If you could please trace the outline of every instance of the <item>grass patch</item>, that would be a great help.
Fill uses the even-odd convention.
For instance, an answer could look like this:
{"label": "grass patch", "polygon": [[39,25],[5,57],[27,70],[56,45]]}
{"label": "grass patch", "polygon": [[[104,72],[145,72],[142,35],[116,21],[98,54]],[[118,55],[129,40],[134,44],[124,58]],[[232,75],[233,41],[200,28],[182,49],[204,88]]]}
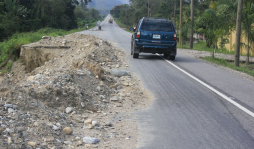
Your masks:
{"label": "grass patch", "polygon": [[[0,43],[0,69],[2,73],[10,71],[12,64],[13,63],[9,61],[13,61],[17,60],[19,56],[20,46],[23,45],[39,41],[40,39],[41,41],[42,36],[50,36],[52,37],[61,36],[73,33],[80,31],[86,30],[85,26],[78,29],[74,29],[69,31],[57,29],[47,28],[41,29],[35,32],[17,33],[11,36],[11,37],[4,41]],[[95,27],[95,22],[93,22],[89,24],[89,29]]]}
{"label": "grass patch", "polygon": [[223,66],[230,68],[234,70],[248,74],[252,76],[254,76],[254,63],[247,65],[245,64],[247,63],[240,62],[239,67],[234,66],[234,62],[233,61],[229,61],[222,58],[217,58],[207,57],[203,57],[205,58],[201,58],[203,59],[210,62]]}
{"label": "grass patch", "polygon": [[[198,40],[200,41],[196,44],[193,44],[193,50],[202,51],[213,52],[213,48],[210,48],[206,46],[206,42],[204,41]],[[233,55],[236,53],[234,51],[230,52],[225,48],[221,49],[217,49],[216,53],[230,54]],[[182,46],[181,47],[178,43],[177,48],[181,48],[188,49],[190,48],[190,45],[185,44]]]}
{"label": "grass patch", "polygon": [[113,20],[122,28],[126,31],[131,33],[135,33],[132,31],[130,31],[130,29],[131,27],[127,25],[125,25],[125,24],[120,21],[122,20],[116,19]]}

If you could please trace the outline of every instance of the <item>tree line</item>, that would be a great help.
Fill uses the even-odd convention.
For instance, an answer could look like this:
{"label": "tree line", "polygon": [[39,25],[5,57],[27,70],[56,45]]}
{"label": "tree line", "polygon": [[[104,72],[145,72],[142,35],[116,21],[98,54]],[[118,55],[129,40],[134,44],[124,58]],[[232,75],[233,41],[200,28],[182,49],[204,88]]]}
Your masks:
{"label": "tree line", "polygon": [[[157,17],[170,18],[172,21],[176,29],[178,30],[179,44],[182,45],[184,40],[190,40],[191,29],[193,23],[193,29],[195,33],[201,33],[205,35],[206,43],[208,47],[212,47],[214,49],[213,56],[216,51],[218,47],[223,48],[228,41],[228,37],[230,33],[236,29],[236,23],[238,6],[238,0],[135,0],[130,0],[130,5],[122,5],[114,7],[110,12],[114,17],[119,18],[121,22],[131,27],[136,25],[139,19],[143,17]],[[247,57],[246,62],[249,63],[249,50],[254,47],[249,46],[254,42],[254,0],[239,0],[239,1],[243,1],[241,20],[242,27],[241,28],[247,40],[247,43],[240,43],[240,46],[245,46],[247,49]],[[193,12],[193,22],[192,19],[191,12]]]}
{"label": "tree line", "polygon": [[0,0],[0,42],[7,38],[14,34],[14,33],[23,32],[35,31],[42,28],[51,28],[69,30],[77,28],[79,26],[81,26],[88,22],[94,21],[100,17],[99,12],[94,9],[87,9],[87,4],[92,0]]}

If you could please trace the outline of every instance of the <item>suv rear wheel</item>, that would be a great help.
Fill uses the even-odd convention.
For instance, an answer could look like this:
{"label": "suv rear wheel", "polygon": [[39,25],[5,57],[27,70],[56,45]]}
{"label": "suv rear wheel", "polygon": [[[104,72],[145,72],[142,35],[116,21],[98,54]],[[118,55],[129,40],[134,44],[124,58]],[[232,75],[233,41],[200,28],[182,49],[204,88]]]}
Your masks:
{"label": "suv rear wheel", "polygon": [[139,57],[139,53],[135,53],[136,49],[136,46],[135,48],[134,43],[132,43],[131,55],[133,55],[133,58],[138,58]]}
{"label": "suv rear wheel", "polygon": [[175,60],[175,56],[171,56],[170,53],[164,53],[164,56],[166,59],[174,61]]}
{"label": "suv rear wheel", "polygon": [[138,58],[139,57],[139,53],[133,53],[133,58]]}
{"label": "suv rear wheel", "polygon": [[167,60],[169,57],[169,53],[164,53],[164,56]]}
{"label": "suv rear wheel", "polygon": [[169,60],[175,61],[173,60],[175,60],[175,56],[169,56]]}
{"label": "suv rear wheel", "polygon": [[133,43],[131,43],[131,55],[133,55]]}

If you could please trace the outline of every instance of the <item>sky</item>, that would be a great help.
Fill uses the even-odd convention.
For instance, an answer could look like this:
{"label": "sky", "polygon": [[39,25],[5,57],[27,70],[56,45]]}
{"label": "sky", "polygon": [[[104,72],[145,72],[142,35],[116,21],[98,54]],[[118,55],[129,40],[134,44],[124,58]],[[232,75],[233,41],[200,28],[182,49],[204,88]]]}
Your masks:
{"label": "sky", "polygon": [[119,0],[124,4],[129,4],[129,0]]}
{"label": "sky", "polygon": [[90,3],[88,3],[88,8],[92,8],[91,7],[96,9],[99,10],[109,10],[113,8],[114,6],[124,4],[129,4],[129,0],[92,0],[92,2]]}
{"label": "sky", "polygon": [[100,13],[101,14],[106,15],[104,14],[108,14],[113,7],[117,5],[125,4],[129,4],[129,0],[92,0],[92,2],[88,3],[88,8],[93,8],[97,9]]}

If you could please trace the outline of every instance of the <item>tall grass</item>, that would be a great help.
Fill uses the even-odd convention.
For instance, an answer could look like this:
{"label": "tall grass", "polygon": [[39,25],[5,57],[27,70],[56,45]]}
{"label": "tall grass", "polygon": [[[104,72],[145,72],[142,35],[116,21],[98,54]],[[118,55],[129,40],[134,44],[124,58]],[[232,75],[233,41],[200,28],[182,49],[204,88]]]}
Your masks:
{"label": "tall grass", "polygon": [[[68,31],[57,29],[47,28],[41,29],[35,32],[17,33],[13,35],[12,36],[1,43],[0,44],[0,68],[1,72],[5,72],[10,70],[11,68],[12,62],[18,59],[19,55],[19,50],[21,45],[23,45],[39,41],[42,37],[43,36],[49,36],[53,37],[66,35],[72,33],[80,31],[85,30],[85,26],[81,28]],[[95,22],[89,24],[89,28],[93,28],[95,26]]]}

